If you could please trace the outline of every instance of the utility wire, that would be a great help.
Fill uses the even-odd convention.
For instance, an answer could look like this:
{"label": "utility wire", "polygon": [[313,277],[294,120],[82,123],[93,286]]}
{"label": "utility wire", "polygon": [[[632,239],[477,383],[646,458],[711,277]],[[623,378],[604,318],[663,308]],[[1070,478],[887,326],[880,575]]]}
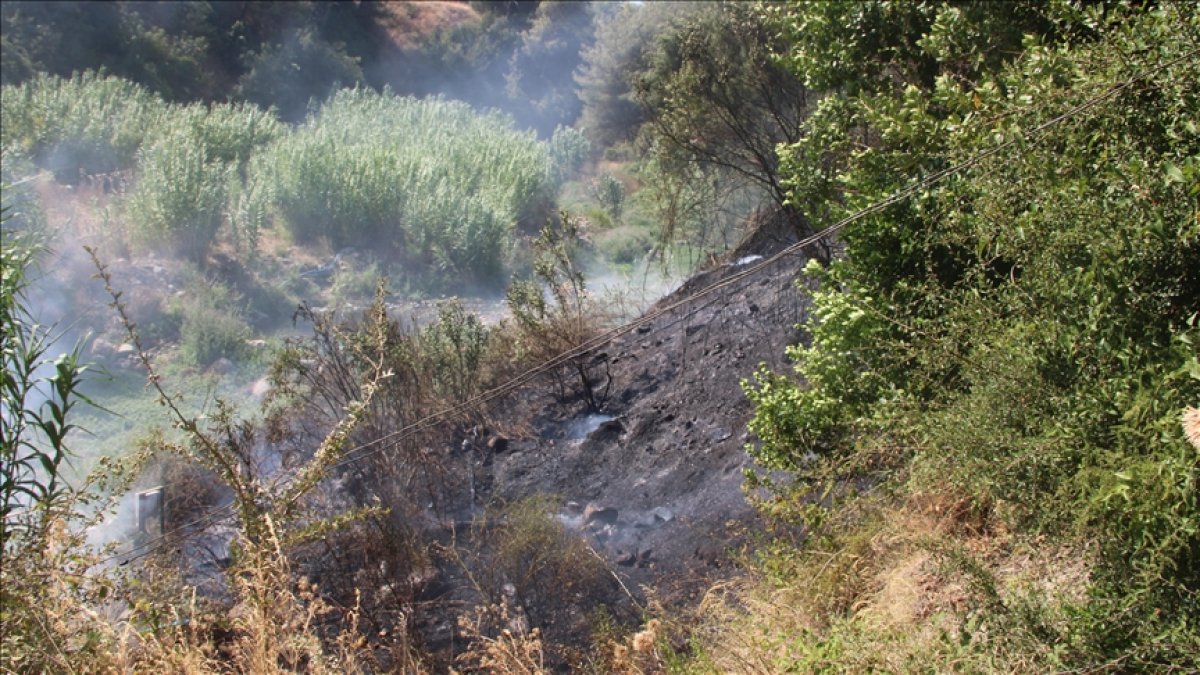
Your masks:
{"label": "utility wire", "polygon": [[[385,450],[387,441],[401,440],[431,427],[447,418],[470,410],[513,392],[539,377],[603,347],[614,340],[700,299],[736,284],[834,234],[851,224],[903,201],[914,194],[978,164],[1021,142],[1027,142],[1046,130],[1097,106],[1107,100],[1160,72],[1200,54],[1200,49],[1195,49],[1177,58],[1111,86],[1099,94],[1024,132],[970,158],[937,171],[884,199],[860,210],[762,260],[757,262],[702,289],[622,325],[593,337],[576,346],[553,357],[500,385],[462,402],[426,416],[395,431],[349,449],[344,458],[330,465],[329,469],[339,468],[362,460]],[[98,565],[152,546],[173,534],[209,521],[214,514],[232,507],[232,503],[214,509],[204,516],[135,547],[131,551],[101,559]],[[153,553],[160,546],[125,560],[121,565]],[[358,452],[372,448],[369,452]]]}

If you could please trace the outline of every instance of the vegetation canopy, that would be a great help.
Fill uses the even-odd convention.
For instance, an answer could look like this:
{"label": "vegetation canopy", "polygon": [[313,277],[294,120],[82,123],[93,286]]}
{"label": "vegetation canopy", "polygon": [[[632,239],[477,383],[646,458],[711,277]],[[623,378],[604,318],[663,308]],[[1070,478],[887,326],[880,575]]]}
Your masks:
{"label": "vegetation canopy", "polygon": [[[1090,573],[1086,595],[1061,605],[1053,598],[1020,608],[970,556],[954,564],[976,569],[993,593],[964,631],[998,630],[990,644],[966,643],[971,659],[993,650],[1006,662],[1037,668],[1157,668],[1196,663],[1200,546],[1200,458],[1179,427],[1181,411],[1200,397],[1200,365],[1197,361],[1200,239],[1200,137],[1194,113],[1200,103],[1200,27],[1194,14],[1173,3],[1152,11],[1098,7],[952,4],[932,5],[792,5],[777,16],[794,43],[781,57],[812,86],[836,87],[845,93],[825,99],[806,124],[806,138],[783,151],[792,199],[831,222],[886,198],[919,177],[969,160],[1015,138],[1016,145],[844,230],[846,256],[825,267],[810,266],[817,290],[807,345],[790,349],[800,381],[762,370],[745,386],[757,409],[751,426],[763,443],[751,450],[765,465],[795,471],[802,494],[868,476],[904,497],[931,493],[963,495],[988,525],[1029,537],[1052,536],[1087,554]],[[838,501],[792,509],[813,527],[817,550],[855,536],[856,528],[836,514],[853,507]],[[810,636],[823,650],[848,637],[841,628]],[[1005,65],[990,60],[1000,43],[1013,58]],[[1085,100],[1095,104],[1057,117]]]}

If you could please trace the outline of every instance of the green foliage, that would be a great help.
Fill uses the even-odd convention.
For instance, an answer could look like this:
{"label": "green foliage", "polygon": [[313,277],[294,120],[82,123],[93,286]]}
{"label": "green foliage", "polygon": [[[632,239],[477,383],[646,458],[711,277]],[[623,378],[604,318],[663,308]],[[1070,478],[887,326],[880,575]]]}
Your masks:
{"label": "green foliage", "polygon": [[418,338],[422,351],[429,361],[428,370],[432,376],[431,383],[437,394],[451,401],[460,402],[468,400],[479,391],[484,359],[487,354],[489,339],[488,329],[477,316],[467,311],[457,299],[438,303],[438,319],[422,330]]}
{"label": "green foliage", "polygon": [[547,179],[550,186],[554,188],[559,187],[577,173],[590,154],[591,147],[585,135],[573,128],[558,126],[547,143]]}
{"label": "green foliage", "polygon": [[187,129],[205,149],[211,160],[233,165],[244,175],[249,159],[253,153],[285,133],[286,128],[272,113],[256,106],[243,103],[210,105],[195,104],[180,108],[173,108],[164,130]]}
{"label": "green foliage", "polygon": [[514,114],[524,124],[537,129],[544,137],[553,129],[572,124],[578,116],[582,105],[574,86],[573,74],[581,62],[581,46],[591,41],[594,31],[593,10],[589,3],[552,1],[537,3],[529,28],[522,33],[520,44],[514,51],[508,65],[505,92],[510,103],[516,103]]}
{"label": "green foliage", "polygon": [[[716,3],[702,7],[656,38],[645,68],[634,76],[634,97],[648,115],[640,136],[650,150],[660,172],[679,182],[703,181],[721,185],[728,193],[743,187],[755,190],[758,203],[770,204],[784,215],[788,225],[801,235],[810,229],[802,215],[790,207],[779,173],[778,144],[798,142],[809,107],[809,93],[796,75],[779,65],[772,55],[772,49],[781,46],[776,33],[754,6],[746,3]],[[682,222],[665,220],[665,238],[684,230]],[[706,209],[717,210],[720,202],[714,199]]]}
{"label": "green foliage", "polygon": [[251,176],[271,185],[287,229],[300,241],[326,236],[335,246],[360,245],[395,250],[444,281],[490,281],[501,273],[510,243],[509,236],[518,221],[533,216],[545,195],[547,152],[531,135],[513,130],[509,119],[497,113],[478,115],[464,104],[437,99],[416,100],[362,90],[345,90],[337,94],[296,131],[280,139],[252,163]]}
{"label": "green foliage", "polygon": [[167,314],[179,322],[180,353],[187,362],[204,368],[223,357],[237,362],[246,352],[246,341],[252,332],[244,317],[245,310],[240,296],[223,284],[196,275],[188,282],[184,295],[178,297],[167,309]]}
{"label": "green foliage", "polygon": [[274,197],[273,186],[256,175],[244,181],[234,181],[229,193],[226,210],[233,247],[244,260],[253,261],[258,257],[258,238],[261,231],[270,225]]}
{"label": "green foliage", "polygon": [[901,91],[907,84],[929,87],[938,74],[950,74],[964,81],[973,81],[980,73],[993,71],[1020,49],[1026,34],[1043,35],[1051,32],[1053,24],[1048,16],[1056,10],[1041,3],[1024,2],[992,3],[962,2],[936,3],[900,3],[870,1],[854,3],[794,3],[766,8],[789,46],[780,60],[814,90],[851,94]]}
{"label": "green foliage", "polygon": [[583,50],[583,62],[575,77],[580,87],[579,96],[583,104],[578,126],[597,147],[607,148],[623,141],[633,140],[647,115],[634,97],[634,78],[647,67],[655,37],[703,6],[699,3],[623,3],[619,5],[602,6],[595,19],[595,41]]}
{"label": "green foliage", "polygon": [[339,305],[368,302],[373,296],[383,276],[379,264],[374,262],[363,265],[351,265],[339,260],[334,263],[337,267],[333,274],[330,292],[333,300]]}
{"label": "green foliage", "polygon": [[643,259],[654,247],[655,237],[653,233],[646,228],[627,225],[613,228],[593,235],[594,244],[596,249],[606,260],[621,265],[632,265]]}
{"label": "green foliage", "polygon": [[605,173],[593,181],[590,186],[590,191],[593,197],[601,206],[614,224],[620,224],[625,200],[625,189],[623,184],[611,174]]}
{"label": "green foliage", "polygon": [[282,44],[264,46],[261,51],[249,60],[249,70],[240,78],[234,95],[263,107],[276,109],[285,120],[302,120],[312,98],[323,99],[338,88],[356,86],[363,81],[362,71],[356,60],[345,53],[342,45],[326,43],[311,29],[301,29],[290,35]]}
{"label": "green foliage", "polygon": [[[1055,631],[1030,630],[1024,638],[1055,650],[1065,666],[1092,668],[1111,662],[1140,671],[1195,663],[1200,560],[1199,457],[1180,432],[1179,411],[1200,399],[1196,351],[1200,297],[1200,224],[1196,219],[1200,173],[1200,131],[1193,112],[1200,106],[1200,71],[1194,57],[1197,16],[1173,4],[1148,12],[1128,8],[1004,5],[825,4],[799,4],[786,11],[785,31],[796,43],[784,58],[807,83],[845,92],[825,99],[785,158],[793,202],[828,223],[884,199],[916,178],[980,155],[1011,139],[1018,143],[965,172],[848,227],[842,234],[847,256],[824,273],[807,328],[812,344],[791,351],[805,385],[762,371],[748,392],[758,405],[752,426],[764,443],[755,453],[767,466],[791,468],[814,480],[829,464],[807,462],[808,456],[854,458],[838,469],[843,479],[895,461],[901,446],[909,490],[947,490],[970,496],[977,510],[1003,512],[1008,527],[1096,544],[1089,595]],[[1025,132],[1135,76],[1140,82],[1026,141]],[[984,605],[981,617],[1008,611]],[[867,423],[879,440],[866,442]]]}
{"label": "green foliage", "polygon": [[[506,291],[506,302],[517,328],[519,354],[535,363],[543,363],[578,347],[597,332],[602,324],[602,317],[596,302],[590,297],[580,264],[581,250],[579,220],[563,212],[557,223],[552,221],[544,226],[534,244],[534,279],[513,279]],[[568,359],[561,370],[555,371],[561,396],[576,395],[592,410],[599,410],[604,403],[611,380],[606,381],[603,388],[598,387],[598,366],[588,354],[581,354]]]}
{"label": "green foliage", "polygon": [[24,305],[24,295],[29,283],[28,273],[40,248],[29,232],[13,233],[7,232],[8,208],[5,204],[3,217],[6,227],[0,249],[0,354],[4,363],[0,386],[0,543],[6,556],[28,536],[36,539],[43,534],[27,532],[45,520],[43,512],[57,507],[64,489],[62,475],[68,456],[66,438],[75,427],[68,418],[76,405],[85,399],[80,392],[81,378],[85,368],[79,360],[79,347],[54,358],[49,354],[57,338],[48,327],[40,326]]}
{"label": "green foliage", "polygon": [[73,183],[78,180],[80,172],[94,174],[133,167],[137,151],[151,131],[162,123],[167,107],[162,100],[137,84],[114,77],[85,73],[66,79],[41,75],[18,86],[5,86],[0,108],[4,123],[0,137],[0,146],[18,150],[33,158],[37,165],[54,171],[60,179]]}
{"label": "green foliage", "polygon": [[681,166],[661,161],[654,152],[649,160],[642,163],[637,174],[642,187],[630,196],[630,221],[635,220],[639,211],[644,222],[656,231],[660,251],[666,254],[673,246],[695,251],[697,260],[707,253],[727,251],[737,242],[748,218],[754,217],[755,211],[762,204],[762,192],[739,180],[729,182],[714,167]]}
{"label": "green foliage", "polygon": [[209,155],[208,149],[190,129],[182,128],[170,131],[139,153],[139,179],[135,189],[129,197],[128,208],[134,231],[141,240],[153,246],[165,247],[182,256],[202,262],[224,217],[229,188],[236,174],[231,166]]}
{"label": "green foliage", "polygon": [[173,101],[207,94],[214,87],[213,74],[205,62],[209,40],[191,29],[203,25],[211,11],[204,3],[185,3],[175,8],[182,28],[169,30],[154,22],[146,22],[140,3],[42,3],[17,0],[6,4],[0,13],[3,23],[3,80],[5,84],[16,84],[44,73],[65,77],[89,69],[100,69],[144,86]]}
{"label": "green foliage", "polygon": [[222,223],[229,222],[231,244],[244,259],[251,260],[256,256],[258,234],[268,223],[272,197],[271,186],[256,178],[246,178],[249,159],[264,146],[283,134],[285,129],[274,115],[250,105],[240,104],[196,105],[171,109],[161,128],[150,131],[138,159],[138,181],[128,203],[134,231],[144,242],[173,249],[177,253],[201,261],[212,245]]}
{"label": "green foliage", "polygon": [[[253,256],[258,231],[267,224],[270,186],[243,179],[250,155],[285,131],[274,115],[244,104],[174,106],[167,104],[141,87],[117,78],[85,74],[67,80],[50,77],[38,77],[19,86],[6,86],[3,99],[3,147],[7,157],[31,156],[37,166],[52,169],[63,182],[75,183],[81,176],[137,167],[138,180],[128,203],[135,238],[199,260],[207,252],[221,223],[229,219],[234,246],[248,259]],[[6,172],[13,168],[6,159]]]}
{"label": "green foliage", "polygon": [[46,219],[39,200],[29,181],[29,176],[35,173],[32,163],[17,149],[2,147],[0,151],[0,196],[4,205],[4,226],[6,230],[33,233],[43,233],[46,228]]}
{"label": "green foliage", "polygon": [[[9,231],[6,204],[0,219],[5,224],[0,237],[0,463],[0,627],[0,668],[15,672],[52,672],[76,668],[99,669],[108,647],[102,627],[89,623],[92,610],[110,599],[113,579],[103,571],[95,570],[96,558],[85,545],[84,528],[98,524],[104,515],[101,495],[106,491],[124,492],[117,467],[102,460],[100,473],[81,482],[73,474],[68,440],[77,431],[79,404],[91,402],[81,393],[86,366],[80,361],[80,345],[53,357],[62,336],[54,328],[39,324],[26,304],[31,272],[42,249],[36,233]],[[70,641],[70,656],[63,648]]]}

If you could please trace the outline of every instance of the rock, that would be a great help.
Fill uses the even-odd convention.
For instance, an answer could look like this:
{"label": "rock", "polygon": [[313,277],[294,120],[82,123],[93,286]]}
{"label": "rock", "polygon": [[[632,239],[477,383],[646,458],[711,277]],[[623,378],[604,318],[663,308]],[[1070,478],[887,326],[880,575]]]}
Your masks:
{"label": "rock", "polygon": [[267,347],[267,341],[264,339],[245,339],[245,344],[249,347],[253,349],[261,349]]}
{"label": "rock", "polygon": [[251,389],[251,394],[257,398],[263,398],[270,390],[270,385],[267,377],[263,377],[254,382]]}
{"label": "rock", "polygon": [[122,356],[136,354],[137,349],[132,343],[121,343],[115,350],[117,355]]}
{"label": "rock", "polygon": [[618,551],[614,561],[621,566],[633,566],[637,561],[637,557],[632,553]]}
{"label": "rock", "polygon": [[672,511],[662,506],[653,509],[653,515],[656,520],[664,523],[669,522],[674,518]]}
{"label": "rock", "polygon": [[509,443],[509,439],[502,436],[494,436],[487,441],[487,446],[489,450],[496,454],[501,454],[508,451]]}
{"label": "rock", "polygon": [[592,441],[600,441],[600,442],[616,440],[625,430],[622,422],[618,419],[613,419],[601,423],[597,428],[587,435],[587,438]]}
{"label": "rock", "polygon": [[618,509],[611,507],[599,506],[593,503],[589,503],[585,508],[583,512],[582,522],[584,526],[590,526],[595,523],[608,524],[612,524],[616,522],[618,517]]}

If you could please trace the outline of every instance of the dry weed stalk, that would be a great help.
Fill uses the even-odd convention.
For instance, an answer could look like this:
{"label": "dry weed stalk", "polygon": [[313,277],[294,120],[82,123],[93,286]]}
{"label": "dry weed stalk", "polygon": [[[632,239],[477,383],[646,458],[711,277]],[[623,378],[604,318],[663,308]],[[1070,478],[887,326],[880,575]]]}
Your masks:
{"label": "dry weed stalk", "polygon": [[[249,422],[237,421],[231,408],[219,401],[213,418],[202,427],[199,418],[183,413],[176,395],[168,394],[152,361],[144,347],[107,270],[93,250],[89,249],[101,279],[153,388],[175,425],[186,433],[190,445],[170,447],[174,451],[199,462],[212,471],[233,491],[235,511],[239,517],[239,532],[232,547],[235,563],[228,576],[237,603],[231,614],[235,637],[224,655],[234,669],[250,672],[350,672],[360,670],[353,653],[358,641],[342,634],[333,639],[341,654],[328,654],[317,624],[333,611],[319,595],[317,587],[302,578],[295,582],[286,548],[307,537],[324,533],[329,525],[361,514],[354,513],[329,521],[309,523],[302,512],[303,498],[316,488],[341,458],[350,435],[369,410],[373,395],[390,375],[383,358],[385,340],[382,293],[378,293],[373,310],[376,315],[357,355],[366,366],[366,381],[356,388],[358,396],[345,404],[343,414],[306,463],[296,468],[284,485],[271,485],[253,467],[255,433]],[[189,654],[185,643],[181,660],[191,664],[204,663],[205,654]],[[346,618],[349,625],[357,627],[357,607]]]}
{"label": "dry weed stalk", "polygon": [[609,667],[612,672],[624,675],[642,675],[646,673],[665,672],[664,656],[660,647],[665,634],[665,627],[660,619],[649,619],[643,628],[629,637],[628,640],[611,644],[611,650]]}
{"label": "dry weed stalk", "polygon": [[524,618],[510,610],[507,598],[503,596],[499,603],[475,607],[473,614],[461,616],[458,621],[460,632],[470,643],[468,649],[457,657],[457,661],[465,667],[463,671],[452,670],[453,673],[496,673],[510,675],[541,675],[547,672],[544,659],[544,647],[539,628],[528,629]]}
{"label": "dry weed stalk", "polygon": [[1182,424],[1185,436],[1188,440],[1196,449],[1200,450],[1200,409],[1189,406],[1182,415]]}

